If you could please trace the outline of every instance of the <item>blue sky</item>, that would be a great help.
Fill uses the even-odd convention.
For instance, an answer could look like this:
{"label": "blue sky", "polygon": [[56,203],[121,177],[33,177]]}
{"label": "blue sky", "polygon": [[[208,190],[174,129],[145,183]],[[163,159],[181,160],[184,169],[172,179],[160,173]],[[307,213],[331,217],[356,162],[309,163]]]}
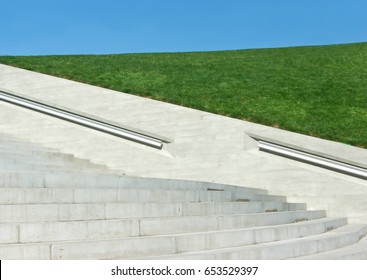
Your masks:
{"label": "blue sky", "polygon": [[362,0],[237,0],[70,0],[0,0],[0,55],[39,55],[62,54],[91,54],[197,51],[281,47],[308,45],[319,45],[360,42],[367,41],[367,1]]}

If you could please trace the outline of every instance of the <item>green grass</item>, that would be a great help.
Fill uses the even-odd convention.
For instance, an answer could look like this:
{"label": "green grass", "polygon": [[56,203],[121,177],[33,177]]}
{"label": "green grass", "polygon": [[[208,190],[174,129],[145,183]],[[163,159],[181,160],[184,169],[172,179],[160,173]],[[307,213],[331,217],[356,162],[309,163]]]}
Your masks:
{"label": "green grass", "polygon": [[67,56],[11,57],[0,57],[0,63],[11,65],[120,91],[148,97],[206,111],[277,127],[288,130],[367,148],[367,42],[358,44],[306,47],[209,52],[140,54]]}

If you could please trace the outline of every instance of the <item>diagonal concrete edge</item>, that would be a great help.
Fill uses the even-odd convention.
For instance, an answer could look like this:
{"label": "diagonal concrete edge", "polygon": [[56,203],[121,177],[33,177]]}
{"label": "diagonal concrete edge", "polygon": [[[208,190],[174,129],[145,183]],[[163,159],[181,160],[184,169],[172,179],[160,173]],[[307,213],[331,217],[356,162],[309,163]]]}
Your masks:
{"label": "diagonal concrete edge", "polygon": [[367,181],[258,151],[257,141],[248,135],[250,134],[310,150],[360,164],[362,166],[367,165],[367,150],[290,132],[278,129],[199,111],[71,81],[3,65],[0,65],[0,87],[22,95],[68,108],[147,133],[171,140],[159,151],[94,131],[41,114],[0,102],[0,132],[41,144],[50,148],[57,148],[63,151],[121,171],[132,176],[196,180],[265,188],[276,194],[286,195],[291,199],[309,202],[310,209],[321,206],[336,216],[348,216],[350,221],[367,222],[367,206],[356,208],[358,201],[345,199],[346,203],[343,208],[331,201],[323,199],[333,197],[338,201],[346,195],[357,195],[361,202],[367,198]]}

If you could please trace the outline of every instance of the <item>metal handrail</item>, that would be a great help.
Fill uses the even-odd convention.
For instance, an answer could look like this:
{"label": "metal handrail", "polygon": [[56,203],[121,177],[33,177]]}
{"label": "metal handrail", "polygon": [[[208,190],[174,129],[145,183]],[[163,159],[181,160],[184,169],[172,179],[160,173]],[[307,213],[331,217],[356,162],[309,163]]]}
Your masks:
{"label": "metal handrail", "polygon": [[357,166],[343,162],[310,153],[301,151],[270,142],[259,140],[259,150],[264,151],[282,156],[300,161],[319,166],[328,169],[336,171],[363,179],[367,179],[367,169]]}
{"label": "metal handrail", "polygon": [[0,100],[11,104],[25,108],[45,114],[77,124],[86,127],[119,137],[138,143],[158,149],[162,149],[163,145],[163,141],[159,139],[146,135],[129,130],[95,119],[71,112],[67,111],[63,109],[33,100],[29,98],[22,97],[13,93],[8,92],[0,89]]}

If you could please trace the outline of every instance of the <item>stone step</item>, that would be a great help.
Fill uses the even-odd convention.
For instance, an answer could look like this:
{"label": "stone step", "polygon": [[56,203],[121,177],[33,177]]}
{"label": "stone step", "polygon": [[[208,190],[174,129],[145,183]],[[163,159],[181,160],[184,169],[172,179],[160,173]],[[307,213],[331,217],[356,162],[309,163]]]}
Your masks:
{"label": "stone step", "polygon": [[50,260],[51,258],[50,245],[45,243],[41,243],[37,244],[27,244],[5,245],[0,245],[0,258],[3,260]]}
{"label": "stone step", "polygon": [[132,203],[80,204],[36,204],[0,205],[0,223],[15,222],[32,222],[55,221],[96,220],[147,217],[161,217],[217,215],[268,212],[293,211],[298,210],[306,210],[306,205],[276,202],[218,202],[186,203]]}
{"label": "stone step", "polygon": [[[348,212],[349,208],[354,208],[357,212],[359,211],[364,212],[367,208],[367,203],[365,203],[367,200],[367,193],[360,193],[346,194],[344,190],[344,194],[328,196],[327,194],[322,194],[316,197],[305,196],[301,198],[292,198],[292,201],[296,202],[299,201],[307,201],[311,204],[316,206],[320,206],[323,208],[333,206],[331,207],[336,208],[340,205],[343,205],[343,210]],[[345,203],[346,205],[342,204]]]}
{"label": "stone step", "polygon": [[171,234],[181,232],[203,231],[214,230],[231,229],[241,227],[254,227],[276,225],[294,223],[311,220],[325,218],[327,213],[323,210],[299,210],[297,211],[292,211],[272,212],[262,213],[240,214],[221,215],[211,216],[198,216],[178,217],[156,218],[149,218],[140,221],[140,235],[148,235]]}
{"label": "stone step", "polygon": [[309,195],[293,197],[289,198],[292,202],[301,202],[307,203],[309,209],[325,209],[330,216],[347,216],[350,223],[363,223],[367,224],[367,215],[365,214],[367,211],[367,194],[365,190],[355,190],[348,188],[348,193],[344,187],[344,190],[335,190],[334,194],[330,195],[331,192],[321,193],[317,196],[307,196]]}
{"label": "stone step", "polygon": [[[39,165],[64,166],[76,166],[74,167],[83,166],[87,166],[94,165],[96,164],[92,163],[88,160],[76,158],[68,160],[57,158],[48,159],[42,158],[40,159],[15,155],[16,156],[10,156],[0,157],[0,163],[5,164],[22,164]],[[100,165],[103,166],[105,165]]]}
{"label": "stone step", "polygon": [[99,173],[97,172],[103,173],[107,173],[116,174],[117,171],[110,170],[105,167],[101,165],[85,164],[73,164],[63,165],[42,164],[20,163],[4,163],[0,162],[0,168],[2,171],[15,172],[20,171],[43,172],[61,171],[62,172],[85,172],[89,173],[92,172]]}
{"label": "stone step", "polygon": [[176,254],[174,253],[150,258],[148,257],[144,259],[183,260],[192,260],[196,259],[209,260],[226,260],[230,259],[235,260],[265,260],[288,259],[337,249],[354,244],[360,240],[367,232],[367,225],[351,224],[320,234],[304,237],[280,241],[258,244],[254,245],[220,249],[214,250],[209,250]]}
{"label": "stone step", "polygon": [[[55,259],[120,259],[153,257],[168,254],[175,254],[179,255],[198,250],[221,250],[222,247],[230,246],[242,248],[245,247],[258,246],[260,245],[250,245],[259,243],[265,247],[269,244],[278,242],[285,239],[287,243],[289,238],[299,238],[305,236],[312,237],[328,231],[330,227],[334,228],[342,226],[346,223],[346,219],[328,218],[317,220],[284,225],[243,229],[226,230],[206,232],[140,237],[123,238],[104,240],[87,240],[64,242],[53,242],[48,244],[50,253],[50,258]],[[7,257],[14,248],[18,247],[18,251],[22,245],[18,244],[14,245],[0,245],[0,257],[4,259],[3,254],[7,251]],[[34,243],[32,244],[26,244],[25,248],[31,248],[28,246],[41,247],[45,244]],[[330,240],[331,243],[336,240]]]}
{"label": "stone step", "polygon": [[325,211],[288,211],[286,212],[226,215],[206,216],[169,217],[153,218],[127,219],[100,220],[68,222],[49,222],[27,223],[0,223],[0,244],[13,243],[41,242],[56,241],[65,241],[95,239],[106,239],[126,237],[160,235],[208,231],[228,230],[242,228],[261,227],[296,223],[325,218]]}
{"label": "stone step", "polygon": [[94,189],[80,188],[0,188],[0,204],[21,204],[80,203],[104,203],[153,202],[206,202],[235,201],[239,202],[262,201],[271,201],[286,202],[286,197],[282,196],[269,195],[250,193],[243,191],[218,191],[196,190],[166,190],[143,188],[128,188],[116,189],[94,188]]}
{"label": "stone step", "polygon": [[[8,155],[4,156],[0,155],[0,159],[1,171],[14,172],[42,172],[40,173],[56,171],[57,172],[71,172],[75,171],[76,172],[82,169],[87,169],[98,170],[101,174],[103,170],[105,174],[106,173],[110,173],[114,171],[117,173],[115,170],[111,170],[104,165],[98,164],[93,163],[88,160],[70,157],[69,159],[53,157],[49,158],[43,157],[18,155],[10,156]],[[120,171],[119,174],[123,174]]]}
{"label": "stone step", "polygon": [[5,172],[0,172],[0,188],[22,188],[26,187],[31,188],[127,188],[145,188],[167,190],[171,189],[190,190],[199,190],[222,191],[226,190],[237,191],[260,194],[267,194],[267,191],[262,189],[235,186],[222,184],[197,181],[148,178],[140,178],[110,174],[82,174],[75,172],[24,172]]}
{"label": "stone step", "polygon": [[[230,245],[238,246],[241,244],[251,244],[254,242],[261,242],[275,238],[286,238],[290,235],[288,231],[292,231],[296,237],[305,233],[302,229],[305,225],[296,224],[279,226],[258,228],[254,229],[242,229],[206,232],[145,237],[109,240],[100,240],[85,242],[73,242],[57,244],[53,244],[51,254],[54,259],[73,259],[93,255],[93,258],[104,259],[114,259],[135,258],[160,255],[166,252],[172,253],[189,252],[203,248],[215,248]],[[309,226],[309,233],[323,231],[325,226],[315,227]],[[275,237],[275,233],[272,237],[268,236],[270,231],[278,232],[279,236]],[[153,243],[161,244],[159,247],[148,245]],[[108,248],[105,250],[101,251],[101,248]],[[336,221],[335,224],[340,224]]]}
{"label": "stone step", "polygon": [[9,162],[13,159],[20,161],[28,162],[32,161],[41,162],[46,162],[52,164],[54,161],[59,162],[73,162],[73,161],[77,163],[90,163],[90,160],[75,158],[74,155],[70,154],[59,153],[45,152],[35,151],[37,152],[29,151],[29,154],[25,154],[20,152],[12,151],[3,151],[1,152],[0,153],[0,157],[2,162]]}
{"label": "stone step", "polygon": [[[103,165],[92,164],[89,160],[76,158],[71,154],[60,153],[58,150],[35,146],[31,144],[19,142],[15,145],[7,142],[0,142],[0,163],[2,170],[18,170],[23,168],[23,170],[28,170],[31,168],[24,168],[23,164],[32,164],[31,170],[35,170],[48,171],[53,169],[57,171],[62,171],[66,169],[61,167],[69,166],[77,168],[77,167],[81,168],[88,167],[92,169],[102,168],[107,173],[112,173]],[[41,165],[41,168],[36,167],[36,165]],[[2,166],[6,164],[10,166]]]}
{"label": "stone step", "polygon": [[300,260],[366,260],[367,258],[367,236],[363,236],[357,243],[338,249],[309,255],[300,257],[293,259]]}
{"label": "stone step", "polygon": [[93,163],[88,160],[74,158],[73,160],[55,159],[49,159],[51,160],[43,159],[21,158],[14,157],[14,158],[0,158],[0,165],[1,171],[12,172],[34,172],[32,173],[38,172],[42,173],[49,172],[64,172],[73,173],[84,171],[82,170],[88,171],[90,170],[99,173],[122,175],[123,173],[122,171],[108,168],[104,165],[98,164]]}
{"label": "stone step", "polygon": [[172,189],[183,189],[187,190],[191,189],[198,190],[225,191],[223,190],[234,191],[238,191],[251,193],[264,194],[268,194],[267,190],[263,189],[232,185],[217,183],[200,181],[173,179],[149,178],[142,177],[120,176],[120,187],[129,187],[133,186],[139,188],[144,188],[165,189],[163,190]]}
{"label": "stone step", "polygon": [[117,218],[126,217],[130,218],[139,217],[149,217],[172,216],[191,216],[235,214],[270,212],[290,211],[301,210],[306,210],[306,204],[295,204],[276,202],[272,202],[212,202],[190,203],[146,203],[142,205],[137,203],[115,204],[107,204],[107,208],[106,210],[108,218]]}
{"label": "stone step", "polygon": [[32,188],[78,188],[82,187],[91,188],[119,188],[119,176],[111,174],[83,174],[76,172],[46,172],[6,171],[2,171],[0,174],[0,187],[13,188],[21,188],[25,187]]}

